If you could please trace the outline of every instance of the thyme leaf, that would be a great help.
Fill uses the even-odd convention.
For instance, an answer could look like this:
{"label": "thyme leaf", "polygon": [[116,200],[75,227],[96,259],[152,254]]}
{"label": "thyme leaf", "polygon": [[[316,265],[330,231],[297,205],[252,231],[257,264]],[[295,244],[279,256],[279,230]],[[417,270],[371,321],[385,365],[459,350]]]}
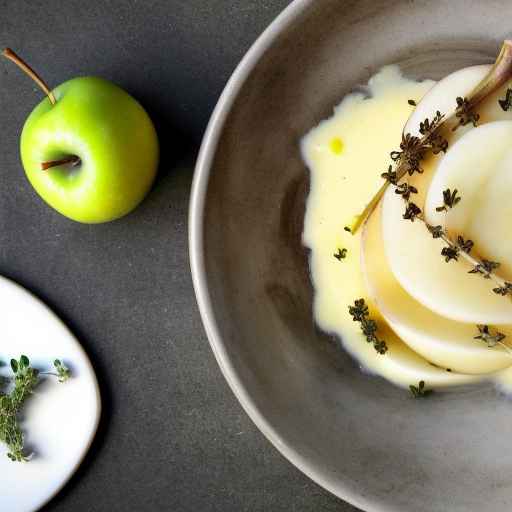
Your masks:
{"label": "thyme leaf", "polygon": [[393,169],[392,165],[389,165],[388,170],[385,172],[381,174],[381,177],[388,181],[390,183],[396,185],[398,179],[396,171],[393,171]]}
{"label": "thyme leaf", "polygon": [[434,226],[429,224],[426,224],[426,226],[429,231],[434,239],[440,238],[442,237],[444,233],[443,229],[441,225]]}
{"label": "thyme leaf", "polygon": [[460,235],[458,235],[457,240],[458,247],[467,254],[469,254],[474,246],[474,242],[470,239],[466,240]]}
{"label": "thyme leaf", "polygon": [[443,205],[436,208],[436,211],[440,212],[444,211],[448,211],[448,209],[452,209],[455,206],[461,201],[461,197],[457,195],[459,190],[455,189],[452,191],[448,188],[443,191]]}
{"label": "thyme leaf", "polygon": [[408,386],[414,398],[423,398],[427,397],[433,393],[433,390],[429,389],[425,389],[425,383],[422,379],[418,384],[418,386],[412,385]]}
{"label": "thyme leaf", "polygon": [[498,102],[503,111],[507,111],[511,108],[512,104],[512,90],[511,88],[507,88],[506,95],[504,99],[502,99],[498,100]]}
{"label": "thyme leaf", "polygon": [[479,263],[477,263],[469,273],[474,274],[480,274],[486,279],[490,279],[492,274],[496,269],[500,267],[500,263],[486,259],[482,259]]}
{"label": "thyme leaf", "polygon": [[[13,373],[13,385],[12,390],[8,393],[0,392],[0,442],[4,443],[8,449],[7,455],[12,461],[19,462],[23,462],[28,461],[30,457],[24,453],[24,436],[22,431],[18,422],[18,416],[22,408],[28,397],[32,394],[40,379],[41,373],[36,369],[30,366],[30,362],[27,356],[22,355],[19,360],[13,359],[9,362]],[[55,360],[54,365],[60,382],[63,382],[70,377],[70,370],[59,360]]]}
{"label": "thyme leaf", "polygon": [[511,295],[512,297],[512,283],[508,282],[504,282],[503,286],[498,286],[500,287],[493,288],[493,292],[499,295],[504,296]]}
{"label": "thyme leaf", "polygon": [[441,254],[444,257],[446,262],[448,262],[452,260],[457,261],[458,261],[459,253],[459,248],[455,246],[447,246],[442,249]]}
{"label": "thyme leaf", "polygon": [[346,258],[347,253],[347,249],[345,248],[342,249],[338,248],[336,253],[333,256],[339,261],[340,261]]}
{"label": "thyme leaf", "polygon": [[409,201],[411,193],[412,194],[417,194],[419,190],[415,187],[410,185],[406,182],[404,182],[396,186],[395,191],[396,194],[401,195],[404,200]]}
{"label": "thyme leaf", "polygon": [[70,375],[71,377],[71,372],[67,366],[58,359],[54,359],[54,366],[57,373],[57,375],[59,382],[63,383],[70,379]]}
{"label": "thyme leaf", "polygon": [[348,307],[349,313],[352,317],[354,321],[360,322],[361,326],[361,330],[365,337],[368,343],[372,343],[376,352],[382,355],[386,353],[388,349],[386,342],[384,340],[380,340],[377,335],[378,327],[377,322],[369,317],[369,310],[363,298],[355,300],[354,305]]}
{"label": "thyme leaf", "polygon": [[506,338],[506,335],[497,331],[491,332],[489,325],[477,325],[479,333],[474,339],[481,340],[485,342],[489,347],[493,347],[500,343],[504,339]]}

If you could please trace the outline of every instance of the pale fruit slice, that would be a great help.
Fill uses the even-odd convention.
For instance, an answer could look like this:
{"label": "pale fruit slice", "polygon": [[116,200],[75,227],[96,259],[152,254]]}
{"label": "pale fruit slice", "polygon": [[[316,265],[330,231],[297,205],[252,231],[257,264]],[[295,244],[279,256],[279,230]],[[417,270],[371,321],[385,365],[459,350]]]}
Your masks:
{"label": "pale fruit slice", "polygon": [[[457,322],[437,315],[412,298],[400,285],[396,280],[383,256],[383,245],[381,229],[381,208],[379,207],[370,218],[365,226],[362,236],[361,262],[369,294],[381,314],[396,334],[417,353],[436,365],[466,374],[487,374],[507,368],[512,365],[512,353],[502,346],[490,348],[484,343],[473,338],[478,333],[475,325]],[[499,329],[512,341],[512,327],[508,326]]]}
{"label": "pale fruit slice", "polygon": [[[512,125],[512,121],[499,121],[484,125],[470,131],[453,146],[438,167],[436,174],[432,181],[425,203],[425,213],[428,221],[433,224],[444,224],[453,237],[459,234],[475,243],[474,252],[487,259],[500,262],[501,266],[496,272],[508,280],[512,280]],[[447,213],[436,212],[436,207],[442,204],[443,189],[458,189],[461,201]]]}

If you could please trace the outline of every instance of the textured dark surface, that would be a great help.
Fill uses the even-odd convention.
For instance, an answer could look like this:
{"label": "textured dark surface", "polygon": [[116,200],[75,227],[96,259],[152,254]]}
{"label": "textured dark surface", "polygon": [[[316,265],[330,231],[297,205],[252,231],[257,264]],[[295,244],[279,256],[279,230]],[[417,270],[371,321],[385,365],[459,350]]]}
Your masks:
{"label": "textured dark surface", "polygon": [[99,226],[83,226],[67,220],[44,205],[26,181],[18,157],[18,141],[23,122],[42,94],[9,62],[0,61],[0,272],[34,291],[60,315],[80,338],[98,371],[104,403],[104,413],[99,434],[85,463],[62,493],[44,510],[51,511],[289,511],[354,511],[315,485],[283,459],[253,426],[226,385],[215,362],[201,324],[191,284],[187,248],[187,206],[195,156],[207,119],[230,73],[249,45],[288,2],[284,0],[197,0],[84,2],[76,0],[23,2],[3,0],[0,21],[0,46],[13,46],[53,85],[80,74],[96,74],[115,81],[139,99],[155,120],[162,144],[162,163],[156,187],[138,210],[121,221]]}

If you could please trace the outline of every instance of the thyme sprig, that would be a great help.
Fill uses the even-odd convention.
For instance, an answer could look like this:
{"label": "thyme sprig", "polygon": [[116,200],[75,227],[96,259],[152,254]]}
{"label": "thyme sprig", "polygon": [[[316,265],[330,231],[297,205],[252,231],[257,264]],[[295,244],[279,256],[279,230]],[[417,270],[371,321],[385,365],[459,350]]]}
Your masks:
{"label": "thyme sprig", "polygon": [[335,258],[339,261],[341,261],[346,258],[346,257],[348,250],[345,248],[342,249],[338,248],[336,253],[333,254],[334,258]]}
{"label": "thyme sprig", "polygon": [[361,330],[365,336],[368,343],[372,343],[376,352],[382,355],[386,353],[388,349],[386,342],[384,340],[380,340],[377,335],[378,327],[377,322],[369,317],[369,310],[363,298],[355,300],[355,301],[353,306],[349,306],[349,313],[352,317],[354,321],[360,322],[361,326]]}
{"label": "thyme sprig", "polygon": [[425,398],[432,394],[434,390],[430,389],[426,389],[425,387],[425,383],[422,379],[418,384],[418,386],[412,385],[409,386],[410,391],[414,398]]}
{"label": "thyme sprig", "polygon": [[478,122],[480,118],[479,114],[475,112],[474,107],[469,100],[465,97],[457,97],[456,100],[457,107],[455,113],[456,118],[458,119],[458,123],[451,129],[454,131],[461,126],[464,126],[470,123],[476,128]]}
{"label": "thyme sprig", "polygon": [[492,348],[498,345],[503,347],[507,352],[512,353],[512,350],[508,346],[503,343],[503,341],[506,337],[506,335],[496,330],[492,331],[488,325],[477,325],[478,335],[473,338],[476,340],[480,340],[485,342],[488,347]]}
{"label": "thyme sprig", "polygon": [[[9,362],[13,375],[12,381],[13,387],[9,393],[0,392],[0,442],[4,443],[8,449],[7,455],[12,461],[21,462],[28,461],[30,457],[24,453],[24,436],[18,421],[18,416],[22,408],[28,397],[32,394],[38,383],[43,373],[36,369],[30,366],[30,362],[27,356],[22,355],[19,360],[13,359]],[[54,366],[57,373],[45,373],[48,375],[55,375],[62,382],[66,381],[70,376],[70,370],[59,360],[54,360]]]}
{"label": "thyme sprig", "polygon": [[511,88],[507,88],[506,95],[504,99],[502,99],[498,100],[498,102],[503,111],[508,111],[512,106],[512,90]]}

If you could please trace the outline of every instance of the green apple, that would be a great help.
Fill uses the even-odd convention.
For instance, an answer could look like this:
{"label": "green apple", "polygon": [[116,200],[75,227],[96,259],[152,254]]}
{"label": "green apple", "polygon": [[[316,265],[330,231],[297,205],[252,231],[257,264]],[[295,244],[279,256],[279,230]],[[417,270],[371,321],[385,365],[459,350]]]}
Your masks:
{"label": "green apple", "polygon": [[138,205],[149,191],[156,175],[159,149],[155,128],[147,113],[138,102],[121,88],[106,80],[94,77],[80,77],[69,80],[52,90],[53,97],[45,98],[32,112],[26,121],[21,136],[21,157],[27,177],[39,195],[51,206],[70,219],[85,223],[98,223],[110,221],[126,215]]}

